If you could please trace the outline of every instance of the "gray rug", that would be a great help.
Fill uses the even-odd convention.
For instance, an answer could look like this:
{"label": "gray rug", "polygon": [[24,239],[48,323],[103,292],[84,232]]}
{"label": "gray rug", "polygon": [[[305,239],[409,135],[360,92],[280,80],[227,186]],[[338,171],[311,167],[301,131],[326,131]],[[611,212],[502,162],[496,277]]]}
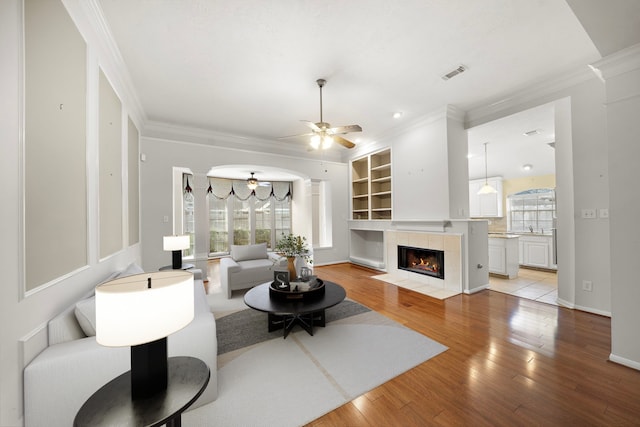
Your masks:
{"label": "gray rug", "polygon": [[[216,320],[216,325],[218,344],[218,354],[220,355],[275,338],[282,338],[283,334],[282,330],[268,332],[267,325],[267,314],[262,312],[251,309],[247,309],[222,317]],[[367,307],[350,300],[345,300],[339,304],[324,311],[326,323],[370,311]],[[299,326],[296,326],[294,330],[298,330]]]}
{"label": "gray rug", "polygon": [[[336,307],[352,314],[341,317],[335,310],[325,328],[317,328],[312,336],[298,327],[284,340],[281,332],[270,339],[241,337],[231,340],[249,345],[222,353],[218,358],[218,398],[213,403],[183,413],[182,426],[272,426],[282,427],[303,425],[344,404],[446,350],[446,347],[375,312],[350,304]],[[230,330],[232,335],[257,335],[232,322],[233,318],[228,319],[229,327],[219,324],[224,322],[222,317],[216,323],[222,330],[221,339],[226,341]],[[266,318],[257,320],[258,330],[266,331]],[[353,310],[364,310],[359,314],[353,314]],[[244,316],[251,317],[249,310]]]}

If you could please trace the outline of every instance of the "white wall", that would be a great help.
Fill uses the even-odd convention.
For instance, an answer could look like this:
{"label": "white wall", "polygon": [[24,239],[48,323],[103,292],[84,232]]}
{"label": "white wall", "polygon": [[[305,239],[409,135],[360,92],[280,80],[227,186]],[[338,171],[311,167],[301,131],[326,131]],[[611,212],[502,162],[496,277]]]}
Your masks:
{"label": "white wall", "polygon": [[393,165],[392,170],[393,220],[437,219],[449,218],[449,184],[447,133],[447,118],[445,114],[437,114],[407,129],[402,133],[386,139],[392,148]]}
{"label": "white wall", "polygon": [[[172,203],[172,167],[181,167],[190,169],[196,176],[205,176],[212,167],[227,165],[254,165],[258,170],[262,166],[270,168],[279,167],[301,178],[294,183],[294,202],[295,208],[293,220],[294,232],[311,237],[311,189],[310,180],[320,180],[327,181],[331,187],[332,201],[333,247],[314,251],[314,261],[315,265],[344,261],[348,259],[347,218],[348,209],[347,164],[341,163],[297,158],[281,155],[241,150],[189,142],[164,139],[142,137],[141,142],[141,151],[147,159],[141,165],[141,221],[143,264],[144,270],[153,270],[169,263],[171,256],[162,250],[162,236],[172,234],[173,230],[172,225],[173,212]],[[169,221],[165,224],[163,216],[169,216]],[[196,248],[200,247],[196,241]]]}
{"label": "white wall", "polygon": [[[611,311],[611,292],[609,252],[609,218],[581,219],[580,210],[587,208],[609,208],[609,172],[607,162],[606,116],[604,84],[592,71],[586,70],[563,80],[546,82],[510,97],[508,101],[492,106],[478,108],[467,113],[467,126],[471,127],[550,102],[559,101],[556,113],[556,120],[564,118],[564,122],[556,123],[556,156],[558,229],[559,295],[565,304],[588,311],[608,315]],[[593,281],[593,292],[587,292],[582,289],[582,280]],[[566,98],[569,106],[562,104]]]}
{"label": "white wall", "polygon": [[638,254],[640,254],[640,228],[638,224],[640,216],[640,192],[636,189],[640,178],[640,169],[637,162],[640,157],[640,145],[637,140],[640,132],[640,44],[604,59],[596,65],[603,73],[606,80],[608,139],[608,154],[610,177],[610,226],[612,301],[612,347],[610,359],[640,370],[640,342],[636,325],[640,325],[640,291],[638,269]]}
{"label": "white wall", "polygon": [[[1,426],[20,426],[23,422],[22,381],[23,368],[47,343],[46,322],[90,290],[113,271],[125,268],[129,263],[140,259],[140,245],[129,246],[102,260],[98,260],[99,238],[99,220],[97,214],[98,195],[96,169],[91,167],[97,159],[98,145],[96,135],[90,132],[87,142],[88,162],[88,192],[80,191],[77,197],[87,197],[88,212],[88,247],[89,259],[87,265],[56,279],[25,298],[21,298],[24,279],[22,265],[23,242],[21,226],[24,214],[22,207],[24,201],[22,111],[22,2],[18,0],[2,0],[0,4],[0,65],[0,117],[0,179],[3,184],[0,189],[0,234],[3,238],[0,253],[0,269],[3,273],[0,291],[0,418]],[[95,44],[95,34],[84,32],[80,30],[88,45],[88,80],[97,82],[99,65],[112,70],[108,65],[109,60]],[[129,105],[117,78],[109,72],[104,72],[112,81],[124,104]],[[98,103],[95,91],[88,90],[88,111],[96,112]],[[88,114],[88,129],[96,129],[97,114]],[[37,259],[28,259],[27,264],[30,269],[41,268]],[[71,14],[78,27],[82,16]],[[125,209],[128,202],[125,194],[123,198]],[[56,187],[49,187],[50,192],[56,193]],[[123,129],[122,136],[126,138],[127,132]]]}

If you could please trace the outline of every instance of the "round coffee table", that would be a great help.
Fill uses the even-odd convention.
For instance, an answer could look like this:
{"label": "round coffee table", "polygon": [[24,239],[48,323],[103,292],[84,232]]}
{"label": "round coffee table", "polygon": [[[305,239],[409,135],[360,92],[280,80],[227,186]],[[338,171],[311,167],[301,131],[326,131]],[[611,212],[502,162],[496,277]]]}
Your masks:
{"label": "round coffee table", "polygon": [[295,325],[299,325],[311,335],[313,335],[313,326],[325,327],[325,309],[332,307],[343,301],[346,296],[345,290],[339,285],[328,281],[324,281],[325,290],[324,295],[309,301],[297,300],[283,300],[271,298],[269,290],[271,282],[259,285],[249,290],[244,297],[245,304],[253,309],[268,313],[268,331],[271,332],[282,328],[285,339]]}

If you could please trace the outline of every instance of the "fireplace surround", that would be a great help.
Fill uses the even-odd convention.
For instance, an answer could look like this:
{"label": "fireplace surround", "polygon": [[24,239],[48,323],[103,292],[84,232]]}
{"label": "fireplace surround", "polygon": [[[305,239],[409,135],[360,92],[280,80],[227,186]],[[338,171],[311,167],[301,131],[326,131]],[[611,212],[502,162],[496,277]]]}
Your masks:
{"label": "fireplace surround", "polygon": [[445,276],[444,256],[445,252],[441,250],[432,249],[398,245],[397,248],[397,268],[403,270],[430,276],[444,280]]}

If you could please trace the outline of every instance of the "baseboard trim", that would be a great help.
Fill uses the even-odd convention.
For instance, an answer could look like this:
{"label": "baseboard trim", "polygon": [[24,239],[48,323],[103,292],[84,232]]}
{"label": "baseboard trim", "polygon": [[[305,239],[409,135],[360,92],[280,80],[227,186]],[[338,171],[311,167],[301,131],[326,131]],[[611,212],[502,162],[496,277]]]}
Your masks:
{"label": "baseboard trim", "polygon": [[623,365],[636,370],[640,370],[640,362],[635,361],[615,355],[612,352],[609,357],[609,360],[615,363]]}
{"label": "baseboard trim", "polygon": [[490,285],[488,284],[471,289],[466,289],[462,292],[469,295],[485,290],[490,289]]}

